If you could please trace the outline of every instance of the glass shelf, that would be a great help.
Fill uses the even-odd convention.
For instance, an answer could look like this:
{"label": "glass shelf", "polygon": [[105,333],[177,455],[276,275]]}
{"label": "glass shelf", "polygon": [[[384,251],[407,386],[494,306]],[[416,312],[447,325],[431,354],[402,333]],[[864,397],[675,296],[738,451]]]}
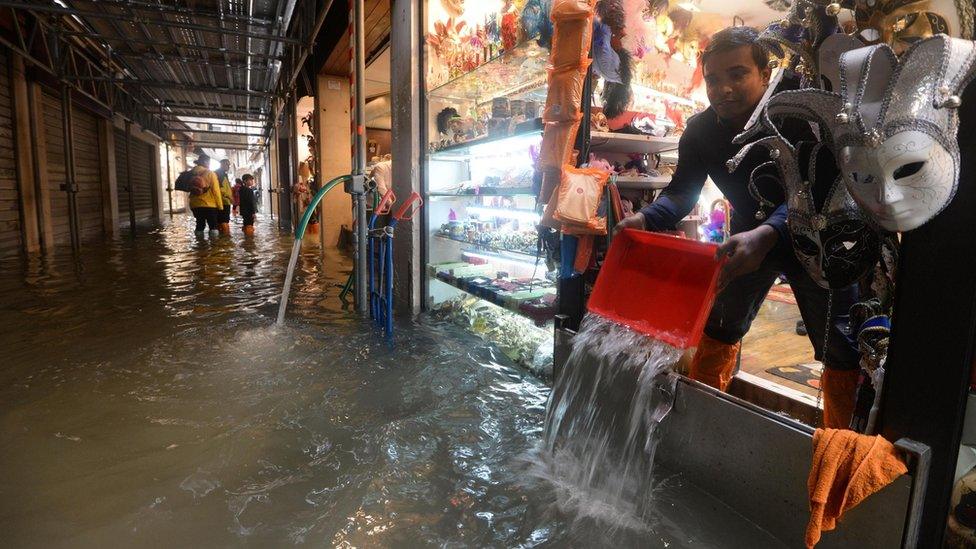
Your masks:
{"label": "glass shelf", "polygon": [[537,144],[534,139],[541,139],[542,131],[541,117],[531,121],[531,128],[508,135],[485,136],[439,149],[430,153],[431,159],[436,160],[446,156],[466,156],[478,153],[480,148],[489,151],[493,149],[506,150],[512,147],[505,147],[512,142],[516,145],[524,147],[531,143],[521,144],[516,142],[525,140]]}
{"label": "glass shelf", "polygon": [[675,136],[669,137],[660,137],[645,135],[593,131],[591,135],[590,150],[598,152],[653,154],[676,150],[678,147],[679,137]]}
{"label": "glass shelf", "polygon": [[537,44],[534,38],[525,41],[512,49],[471,71],[430,90],[427,94],[433,98],[470,101],[480,104],[490,101],[496,97],[509,96],[530,91],[546,84],[547,74],[545,70],[549,55],[548,51]]}
{"label": "glass shelf", "polygon": [[[523,261],[530,260],[533,264],[537,259],[536,254],[525,251],[520,251],[501,248],[497,248],[477,243],[464,239],[456,238],[438,233],[435,236],[440,239],[447,240],[458,243],[472,246],[474,252],[479,253],[486,252],[499,255],[500,257],[513,260]],[[544,264],[544,259],[540,256],[538,259],[540,265]],[[515,257],[508,257],[510,255]]]}
{"label": "glass shelf", "polygon": [[511,197],[516,196],[536,196],[531,187],[512,187],[508,188],[502,187],[482,187],[474,189],[464,189],[460,192],[430,192],[427,196],[438,198],[471,198],[484,197],[507,196]]}
{"label": "glass shelf", "polygon": [[[542,316],[528,314],[527,312],[522,310],[519,302],[490,295],[487,295],[470,286],[465,280],[459,280],[439,272],[436,265],[430,265],[428,268],[431,279],[453,287],[468,294],[510,311],[522,317],[531,319],[537,323],[543,323],[552,319],[556,313],[555,309],[551,310],[551,314],[547,313]],[[541,287],[539,293],[550,293],[555,294],[556,290],[553,287],[550,292]],[[540,283],[545,282],[540,279]]]}
{"label": "glass shelf", "polygon": [[624,190],[659,190],[668,187],[671,181],[671,176],[644,177],[624,176],[617,176],[616,183],[619,189]]}

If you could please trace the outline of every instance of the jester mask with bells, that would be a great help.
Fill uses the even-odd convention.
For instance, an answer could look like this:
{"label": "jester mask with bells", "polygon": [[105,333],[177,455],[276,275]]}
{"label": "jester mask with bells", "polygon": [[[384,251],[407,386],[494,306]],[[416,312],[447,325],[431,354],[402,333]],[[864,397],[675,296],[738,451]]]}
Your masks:
{"label": "jester mask with bells", "polygon": [[779,194],[769,184],[780,185],[786,197],[787,222],[795,255],[814,281],[822,287],[830,289],[843,289],[858,281],[876,264],[880,256],[880,237],[864,217],[846,190],[829,148],[820,143],[808,141],[798,143],[796,149],[778,135],[761,139],[744,147],[728,164],[729,171],[734,171],[753,148],[762,147],[768,149],[771,160],[756,167],[750,177],[749,190],[760,204],[761,211],[771,210],[777,206],[765,197]]}
{"label": "jester mask with bells", "polygon": [[817,123],[824,132],[852,197],[865,212],[884,229],[890,231],[910,231],[931,220],[953,199],[958,182],[960,155],[957,142],[959,97],[976,72],[976,43],[939,34],[913,44],[899,60],[888,45],[875,45],[846,52],[841,56],[839,93],[813,89],[780,92],[770,99],[763,114],[763,126],[772,127],[771,118],[795,116]]}
{"label": "jester mask with bells", "polygon": [[[837,16],[843,4],[827,0],[794,0],[785,18],[771,23],[760,35],[759,41],[776,57],[782,60],[788,58],[790,66],[799,74],[815,82],[817,67],[815,52],[824,39],[837,33],[839,26]],[[854,0],[845,0],[849,4]]]}
{"label": "jester mask with bells", "polygon": [[972,31],[976,10],[971,0],[855,0],[854,13],[858,36],[869,44],[886,43],[899,50],[917,41],[940,33],[959,38],[972,39]]}

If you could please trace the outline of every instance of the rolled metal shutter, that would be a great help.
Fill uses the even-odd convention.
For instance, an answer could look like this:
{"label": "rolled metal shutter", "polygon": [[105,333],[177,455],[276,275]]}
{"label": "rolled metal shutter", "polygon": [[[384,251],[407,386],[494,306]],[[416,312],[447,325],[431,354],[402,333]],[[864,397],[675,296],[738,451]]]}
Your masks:
{"label": "rolled metal shutter", "polygon": [[137,222],[152,219],[153,213],[152,184],[154,180],[152,176],[154,147],[132,137],[129,143],[129,151],[132,156],[131,173],[131,181],[127,180],[126,162],[125,132],[117,129],[115,133],[116,167],[118,194],[119,220],[122,225],[128,225],[129,217],[129,195],[126,189],[128,185],[132,185]]}
{"label": "rolled metal shutter", "polygon": [[48,184],[50,197],[52,225],[54,236],[54,243],[58,245],[70,243],[70,233],[67,194],[61,189],[61,185],[65,183],[65,168],[63,144],[63,129],[61,117],[61,102],[60,98],[45,91],[43,95],[43,120],[46,151],[45,167],[48,175]]}
{"label": "rolled metal shutter", "polygon": [[79,190],[77,197],[80,230],[82,238],[98,237],[103,233],[102,224],[101,176],[98,128],[98,117],[76,106],[73,111],[74,152],[75,164],[75,177]]}
{"label": "rolled metal shutter", "polygon": [[5,70],[8,65],[8,58],[5,52],[0,52],[0,256],[16,255],[22,247],[21,222],[15,158],[14,125],[9,73]]}
{"label": "rolled metal shutter", "polygon": [[134,184],[134,197],[137,220],[153,219],[153,196],[152,187],[154,180],[153,173],[153,156],[155,148],[147,143],[134,139],[130,149],[133,156],[133,166],[132,173]]}

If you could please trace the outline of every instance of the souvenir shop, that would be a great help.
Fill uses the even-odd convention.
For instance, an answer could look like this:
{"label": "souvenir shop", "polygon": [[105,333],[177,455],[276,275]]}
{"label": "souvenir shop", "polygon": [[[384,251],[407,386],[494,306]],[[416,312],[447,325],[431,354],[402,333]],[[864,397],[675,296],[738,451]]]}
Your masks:
{"label": "souvenir shop", "polygon": [[[812,280],[830,292],[858,284],[861,300],[850,312],[849,333],[862,358],[852,430],[896,439],[908,436],[931,450],[924,470],[918,468],[909,526],[920,539],[936,539],[948,520],[950,537],[976,539],[976,457],[976,421],[964,421],[971,369],[974,281],[958,259],[972,256],[965,212],[976,200],[964,183],[971,179],[973,138],[966,130],[975,64],[973,4],[961,1],[889,2],[798,0],[489,1],[427,0],[423,9],[425,155],[421,180],[427,206],[423,218],[426,308],[470,327],[535,374],[550,378],[559,367],[560,335],[577,329],[616,223],[657,200],[669,186],[679,159],[678,144],[690,118],[708,107],[700,55],[716,32],[730,26],[753,26],[769,54],[770,88],[738,139],[745,149],[728,164],[732,171],[746,154],[768,155],[768,160],[750,176],[749,191],[764,217],[783,201],[793,253]],[[821,364],[815,359],[793,291],[784,280],[776,280],[742,343],[729,393],[814,426],[819,421]],[[734,209],[709,178],[691,211],[671,229],[675,236],[720,244],[731,238]],[[810,145],[794,146],[776,130],[782,118],[800,119],[817,136]]]}

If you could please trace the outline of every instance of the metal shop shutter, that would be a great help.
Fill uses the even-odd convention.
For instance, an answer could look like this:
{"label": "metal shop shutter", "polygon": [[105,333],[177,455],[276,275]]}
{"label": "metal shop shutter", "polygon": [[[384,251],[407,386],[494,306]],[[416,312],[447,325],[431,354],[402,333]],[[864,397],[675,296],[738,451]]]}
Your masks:
{"label": "metal shop shutter", "polygon": [[101,178],[98,127],[98,117],[76,106],[73,111],[73,131],[75,167],[75,177],[79,190],[76,196],[78,208],[80,230],[82,238],[98,237],[103,233],[102,220]]}
{"label": "metal shop shutter", "polygon": [[154,147],[132,137],[129,143],[129,149],[132,156],[131,172],[132,182],[127,181],[126,161],[125,132],[116,128],[115,135],[116,165],[116,172],[118,191],[118,203],[120,224],[128,225],[129,215],[129,195],[126,189],[127,184],[131,184],[133,188],[133,195],[137,221],[149,220],[153,218],[153,200],[152,185],[154,180],[152,176]]}
{"label": "metal shop shutter", "polygon": [[21,226],[14,146],[14,125],[9,75],[7,70],[8,58],[5,52],[0,52],[0,257],[18,254],[22,247]]}
{"label": "metal shop shutter", "polygon": [[58,245],[70,243],[70,235],[68,205],[66,193],[60,189],[65,180],[65,164],[63,150],[63,133],[61,117],[61,103],[60,98],[49,93],[45,92],[42,100],[44,136],[46,151],[46,169],[48,176],[48,185],[50,197],[52,226],[54,234],[54,243]]}

